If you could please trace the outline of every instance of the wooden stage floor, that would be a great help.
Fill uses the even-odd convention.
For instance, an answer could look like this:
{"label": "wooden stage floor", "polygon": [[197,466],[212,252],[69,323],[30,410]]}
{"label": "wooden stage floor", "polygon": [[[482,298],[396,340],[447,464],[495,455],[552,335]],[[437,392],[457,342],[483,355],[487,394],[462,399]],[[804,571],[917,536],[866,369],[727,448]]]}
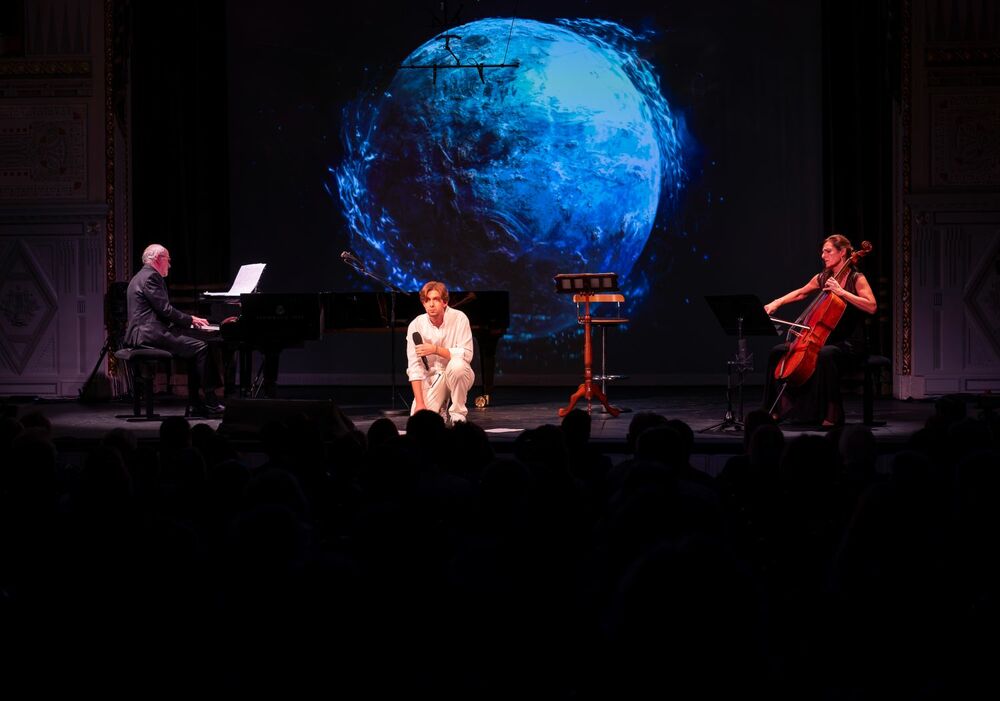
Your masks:
{"label": "wooden stage floor", "polygon": [[[704,431],[722,420],[727,409],[725,388],[703,388],[639,387],[621,386],[608,389],[612,403],[628,410],[616,418],[603,413],[598,402],[593,405],[592,440],[610,455],[625,455],[628,426],[635,412],[655,412],[687,422],[695,432],[695,454],[724,456],[741,452],[741,430]],[[0,402],[19,415],[38,410],[51,420],[56,444],[63,450],[92,445],[113,427],[127,427],[141,440],[156,440],[159,424],[155,422],[127,422],[119,416],[131,414],[131,403],[127,398],[84,404],[76,400],[50,400],[7,397]],[[484,427],[498,452],[505,452],[522,431],[544,424],[559,424],[558,409],[566,405],[574,388],[535,387],[496,387],[490,408],[470,410],[468,419]],[[286,387],[281,390],[282,399],[262,401],[332,403],[363,432],[392,405],[390,387]],[[872,428],[881,453],[894,453],[934,413],[933,403],[879,399],[875,405],[875,419],[886,423]],[[162,415],[184,415],[184,399],[170,396],[156,396],[156,410]],[[848,424],[862,422],[861,397],[850,396],[844,400]],[[744,414],[760,405],[760,387],[748,387],[745,393]],[[783,425],[787,437],[817,429]],[[406,414],[390,417],[400,429],[405,429]],[[221,420],[193,420],[218,427],[227,420],[224,414]],[[399,397],[396,408],[405,406]]]}

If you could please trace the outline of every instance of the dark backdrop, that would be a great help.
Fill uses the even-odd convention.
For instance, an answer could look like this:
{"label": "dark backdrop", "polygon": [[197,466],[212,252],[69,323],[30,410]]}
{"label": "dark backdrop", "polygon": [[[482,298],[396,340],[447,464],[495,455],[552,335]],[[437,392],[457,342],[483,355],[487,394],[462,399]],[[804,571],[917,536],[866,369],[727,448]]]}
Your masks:
{"label": "dark backdrop", "polygon": [[[614,348],[615,370],[654,384],[716,381],[735,345],[717,326],[703,295],[750,292],[766,301],[802,283],[819,267],[819,241],[832,230],[884,243],[889,221],[885,192],[890,149],[881,120],[891,102],[889,22],[893,3],[686,0],[674,3],[519,3],[516,16],[546,21],[561,17],[599,17],[658,34],[642,51],[655,66],[672,109],[683,115],[697,145],[680,208],[654,231],[639,264],[652,283],[649,295]],[[343,106],[366,92],[384,88],[405,55],[441,30],[431,19],[440,2],[325,4],[252,0],[228,3],[225,13],[190,10],[186,57],[174,68],[136,62],[135,83],[169,74],[167,99],[177,90],[179,109],[136,89],[136,118],[175,126],[178,142],[159,143],[160,163],[136,140],[136,247],[153,230],[204,266],[175,267],[175,282],[224,283],[242,262],[268,262],[262,289],[292,291],[375,289],[338,260],[350,241],[337,199],[328,195],[329,174],[342,158],[340,131]],[[388,339],[374,335],[342,335],[285,355],[283,371],[290,380],[299,372],[343,382],[349,374],[364,382],[386,376]],[[516,349],[500,344],[500,381],[546,381],[531,359],[548,368],[557,344]],[[463,8],[456,22],[513,14],[515,3],[480,2]],[[571,337],[566,344],[566,374],[576,374],[579,350]],[[176,210],[154,222],[150,200],[176,204]],[[147,193],[154,182],[181,200]],[[869,274],[888,271],[888,256],[883,256]],[[760,359],[770,340],[752,341]],[[550,294],[551,281],[539,281],[539,294]],[[150,42],[137,27],[136,41]],[[140,208],[139,189],[148,190]],[[224,243],[218,227],[229,228]]]}

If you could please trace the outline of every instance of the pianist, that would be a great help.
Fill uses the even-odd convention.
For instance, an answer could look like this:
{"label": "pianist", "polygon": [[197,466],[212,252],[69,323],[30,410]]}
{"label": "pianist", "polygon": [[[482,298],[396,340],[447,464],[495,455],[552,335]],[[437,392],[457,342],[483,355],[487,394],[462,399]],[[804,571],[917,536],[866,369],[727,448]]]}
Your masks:
{"label": "pianist", "polygon": [[410,323],[407,331],[406,348],[408,364],[407,372],[414,394],[411,414],[426,409],[439,413],[449,400],[447,410],[452,423],[465,421],[468,411],[466,405],[467,394],[474,381],[474,373],[471,367],[473,352],[473,338],[469,321],[464,312],[448,307],[448,292],[443,282],[429,281],[422,288],[419,297],[426,313],[418,316]]}
{"label": "pianist", "polygon": [[[169,251],[160,244],[152,244],[145,249],[142,255],[143,266],[130,281],[127,291],[127,306],[129,321],[124,342],[127,347],[150,347],[165,350],[188,362],[189,402],[194,415],[220,414],[223,410],[215,391],[221,384],[216,363],[210,363],[207,343],[191,334],[192,329],[196,330],[209,325],[206,319],[181,312],[171,305],[164,279],[168,274],[171,263]],[[204,403],[199,398],[199,386],[204,388]]]}

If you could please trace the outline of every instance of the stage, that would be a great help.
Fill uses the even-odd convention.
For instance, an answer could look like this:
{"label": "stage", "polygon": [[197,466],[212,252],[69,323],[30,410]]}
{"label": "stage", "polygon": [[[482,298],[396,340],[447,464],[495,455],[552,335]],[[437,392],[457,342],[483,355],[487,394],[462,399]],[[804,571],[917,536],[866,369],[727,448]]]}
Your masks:
{"label": "stage", "polygon": [[[694,465],[715,474],[728,456],[741,451],[743,435],[739,429],[705,430],[721,422],[727,410],[725,387],[608,387],[610,402],[624,410],[618,418],[605,414],[597,401],[592,406],[592,442],[616,461],[627,455],[626,436],[632,416],[638,412],[653,412],[685,421],[695,432]],[[78,400],[8,398],[3,402],[20,416],[38,410],[51,420],[54,440],[62,453],[83,453],[112,428],[128,428],[141,441],[156,441],[160,422],[134,422],[125,420],[133,411],[129,398],[83,404]],[[545,424],[559,424],[558,410],[567,404],[574,387],[495,387],[490,406],[484,409],[470,408],[469,420],[485,428],[497,453],[510,452],[515,439],[525,430]],[[229,406],[246,414],[259,401],[259,414],[264,418],[286,405],[320,415],[341,414],[363,432],[392,405],[390,387],[282,387],[279,400],[229,400]],[[875,421],[886,423],[872,427],[881,455],[892,455],[933,413],[933,403],[877,399],[874,408]],[[219,419],[193,419],[191,423],[205,423],[228,432],[240,451],[250,455],[259,452],[254,435],[236,425],[226,413]],[[157,394],[154,407],[161,417],[184,415],[184,398]],[[861,396],[844,397],[847,424],[862,423]],[[744,414],[758,407],[761,394],[759,387],[748,387],[744,398]],[[820,432],[816,427],[781,425],[787,437]],[[404,413],[388,417],[403,431],[408,417]],[[402,396],[396,399],[396,409],[404,409]],[[586,410],[585,401],[576,406]]]}

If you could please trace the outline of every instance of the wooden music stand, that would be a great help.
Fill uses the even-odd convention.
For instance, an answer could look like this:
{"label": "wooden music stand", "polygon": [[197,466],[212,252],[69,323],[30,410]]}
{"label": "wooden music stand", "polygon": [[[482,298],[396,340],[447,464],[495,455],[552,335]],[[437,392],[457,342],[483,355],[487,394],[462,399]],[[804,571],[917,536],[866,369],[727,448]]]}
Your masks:
{"label": "wooden music stand", "polygon": [[581,398],[587,399],[587,412],[591,413],[592,399],[596,397],[611,416],[617,417],[621,412],[617,407],[610,405],[605,394],[593,384],[591,327],[595,320],[591,315],[590,304],[602,301],[617,301],[613,298],[618,290],[616,273],[585,273],[583,274],[560,274],[555,276],[556,290],[561,293],[573,293],[575,302],[583,304],[584,312],[582,318],[578,317],[584,327],[584,381],[570,398],[568,405],[558,411],[558,416],[563,417],[570,412]]}

